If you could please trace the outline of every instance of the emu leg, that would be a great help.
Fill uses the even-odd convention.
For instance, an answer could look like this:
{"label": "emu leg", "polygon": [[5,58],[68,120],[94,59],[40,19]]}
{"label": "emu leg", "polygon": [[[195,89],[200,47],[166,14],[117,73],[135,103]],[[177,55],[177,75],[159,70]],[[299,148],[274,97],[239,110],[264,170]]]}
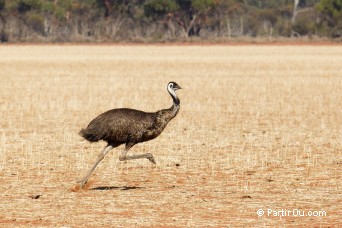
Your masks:
{"label": "emu leg", "polygon": [[156,162],[152,154],[150,153],[143,154],[139,155],[135,155],[127,156],[126,154],[127,152],[126,151],[122,152],[122,153],[119,158],[120,161],[130,160],[146,158],[150,160],[152,163],[156,164]]}
{"label": "emu leg", "polygon": [[114,148],[112,145],[107,145],[98,156],[97,159],[90,170],[87,173],[78,183],[80,183],[82,189],[87,182],[90,176],[99,163],[103,160],[105,156],[110,150]]}
{"label": "emu leg", "polygon": [[126,147],[124,151],[123,150],[119,158],[120,161],[130,160],[146,158],[151,162],[155,164],[156,164],[156,162],[152,154],[150,153],[143,154],[139,155],[134,155],[128,156],[127,154],[128,150],[135,144],[131,145],[133,144],[126,144]]}

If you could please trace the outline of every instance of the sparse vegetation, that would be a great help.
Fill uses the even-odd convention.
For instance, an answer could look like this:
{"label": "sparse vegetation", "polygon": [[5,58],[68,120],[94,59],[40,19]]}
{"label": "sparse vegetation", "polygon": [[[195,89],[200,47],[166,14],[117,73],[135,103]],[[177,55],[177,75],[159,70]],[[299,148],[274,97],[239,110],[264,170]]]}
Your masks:
{"label": "sparse vegetation", "polygon": [[0,0],[0,33],[5,34],[8,39],[0,39],[4,42],[34,41],[57,42],[80,42],[84,41],[99,42],[123,41],[128,42],[161,42],[196,39],[211,40],[219,37],[224,39],[251,37],[276,37],[314,37],[318,39],[324,37],[341,41],[342,26],[341,22],[342,9],[341,0],[243,0],[130,0],[84,0],[80,1],[70,0]]}
{"label": "sparse vegetation", "polygon": [[[210,225],[215,227],[300,226],[336,226],[340,225],[341,163],[341,133],[342,81],[341,74],[342,46],[114,46],[11,46],[0,46],[0,111],[0,179],[1,183],[0,224],[7,226],[115,226],[153,226],[206,227]],[[178,92],[182,107],[178,115],[157,139],[134,147],[129,153],[138,154],[150,152],[154,154],[157,164],[154,169],[148,160],[139,160],[122,163],[118,159],[122,146],[110,152],[91,178],[87,190],[74,189],[75,183],[92,164],[94,159],[105,143],[90,144],[82,140],[78,133],[93,117],[109,109],[124,107],[153,111],[172,105],[164,86],[171,80],[177,81],[184,89]],[[327,217],[258,217],[256,212],[259,208],[309,210],[326,210]]]}

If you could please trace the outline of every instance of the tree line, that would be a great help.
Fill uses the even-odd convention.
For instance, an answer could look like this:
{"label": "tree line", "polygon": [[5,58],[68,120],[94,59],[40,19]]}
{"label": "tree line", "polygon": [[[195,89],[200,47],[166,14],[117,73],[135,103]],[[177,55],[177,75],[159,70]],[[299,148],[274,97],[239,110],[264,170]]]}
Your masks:
{"label": "tree line", "polygon": [[199,37],[205,39],[211,39],[217,37],[288,37],[312,36],[336,38],[342,38],[342,0],[0,0],[0,41],[4,42],[9,41],[14,42],[29,41],[68,42],[91,41],[141,41],[145,40],[152,41],[167,41],[187,39],[189,37]]}

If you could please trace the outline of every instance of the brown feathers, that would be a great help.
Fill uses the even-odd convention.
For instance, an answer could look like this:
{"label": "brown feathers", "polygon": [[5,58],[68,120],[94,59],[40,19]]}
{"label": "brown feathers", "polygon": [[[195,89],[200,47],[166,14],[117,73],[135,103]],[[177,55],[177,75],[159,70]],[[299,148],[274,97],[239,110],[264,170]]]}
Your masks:
{"label": "brown feathers", "polygon": [[180,103],[178,98],[175,93],[175,90],[181,88],[175,83],[171,81],[168,85],[168,91],[173,99],[173,104],[171,108],[158,111],[154,113],[149,113],[137,110],[124,108],[120,109],[112,109],[100,115],[91,121],[86,129],[82,129],[79,133],[82,137],[91,142],[96,142],[100,140],[104,140],[110,145],[117,145],[130,143],[134,145],[135,144],[153,139],[160,135],[170,120],[176,116],[180,107]]}

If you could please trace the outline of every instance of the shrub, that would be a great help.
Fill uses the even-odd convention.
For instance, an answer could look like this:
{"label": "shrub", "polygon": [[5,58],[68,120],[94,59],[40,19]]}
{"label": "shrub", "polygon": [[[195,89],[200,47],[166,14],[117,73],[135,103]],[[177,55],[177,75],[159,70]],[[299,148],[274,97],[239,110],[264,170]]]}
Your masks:
{"label": "shrub", "polygon": [[32,28],[35,31],[39,33],[44,34],[44,17],[41,15],[37,13],[33,12],[28,12],[26,16],[28,26]]}

